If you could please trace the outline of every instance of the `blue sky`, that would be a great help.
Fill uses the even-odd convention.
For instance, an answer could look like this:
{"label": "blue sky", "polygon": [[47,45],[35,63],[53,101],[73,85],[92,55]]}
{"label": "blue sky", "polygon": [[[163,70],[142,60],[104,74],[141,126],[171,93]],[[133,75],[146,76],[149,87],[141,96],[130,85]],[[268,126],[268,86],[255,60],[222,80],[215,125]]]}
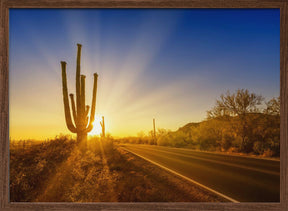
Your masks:
{"label": "blue sky", "polygon": [[[228,90],[232,92],[239,88],[246,88],[251,91],[262,95],[268,100],[279,95],[280,89],[280,13],[278,9],[10,9],[10,47],[9,51],[10,95],[10,135],[17,137],[24,136],[25,132],[33,129],[46,136],[52,136],[61,132],[68,133],[65,124],[61,88],[61,76],[60,61],[65,60],[67,64],[69,92],[75,92],[76,43],[82,43],[82,71],[86,76],[86,105],[91,103],[93,72],[99,73],[99,83],[96,113],[107,118],[107,130],[116,136],[133,135],[142,130],[147,132],[152,126],[152,118],[156,118],[157,127],[175,130],[189,122],[196,122],[205,119],[206,113],[214,104],[217,98]],[[34,135],[39,139],[43,135]]]}

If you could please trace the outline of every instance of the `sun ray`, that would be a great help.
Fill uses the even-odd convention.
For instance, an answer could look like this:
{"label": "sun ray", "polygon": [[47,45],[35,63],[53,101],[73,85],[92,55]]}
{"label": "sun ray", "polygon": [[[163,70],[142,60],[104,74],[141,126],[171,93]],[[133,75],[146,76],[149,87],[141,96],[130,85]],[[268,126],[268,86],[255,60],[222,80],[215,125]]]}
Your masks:
{"label": "sun ray", "polygon": [[95,119],[93,124],[93,128],[91,132],[90,131],[88,135],[91,136],[95,136],[95,135],[97,136],[101,134],[102,130],[100,123],[101,119],[102,119],[102,115],[99,114],[95,115]]}

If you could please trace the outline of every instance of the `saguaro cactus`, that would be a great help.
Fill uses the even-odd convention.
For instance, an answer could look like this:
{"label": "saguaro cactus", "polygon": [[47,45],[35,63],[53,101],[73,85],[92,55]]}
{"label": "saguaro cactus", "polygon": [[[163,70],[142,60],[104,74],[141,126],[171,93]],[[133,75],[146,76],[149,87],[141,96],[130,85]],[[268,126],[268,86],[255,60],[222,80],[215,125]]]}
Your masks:
{"label": "saguaro cactus", "polygon": [[105,137],[105,127],[104,116],[102,116],[102,121],[100,121],[100,124],[102,128],[102,133],[101,135],[104,139]]}
{"label": "saguaro cactus", "polygon": [[156,135],[155,124],[155,120],[153,117],[153,144],[156,144]]}
{"label": "saguaro cactus", "polygon": [[75,106],[74,95],[70,94],[70,98],[72,110],[73,119],[75,120],[73,125],[70,109],[68,95],[67,83],[66,70],[66,62],[61,60],[62,74],[62,79],[63,97],[65,116],[66,124],[68,129],[73,133],[77,133],[77,142],[82,145],[82,147],[86,148],[87,140],[87,133],[93,129],[93,125],[95,113],[96,98],[97,86],[97,80],[98,76],[97,73],[94,73],[94,83],[93,88],[92,103],[90,113],[90,121],[88,115],[90,107],[87,104],[85,107],[85,75],[80,75],[80,71],[81,49],[82,45],[77,43],[77,55],[76,78],[76,104]]}

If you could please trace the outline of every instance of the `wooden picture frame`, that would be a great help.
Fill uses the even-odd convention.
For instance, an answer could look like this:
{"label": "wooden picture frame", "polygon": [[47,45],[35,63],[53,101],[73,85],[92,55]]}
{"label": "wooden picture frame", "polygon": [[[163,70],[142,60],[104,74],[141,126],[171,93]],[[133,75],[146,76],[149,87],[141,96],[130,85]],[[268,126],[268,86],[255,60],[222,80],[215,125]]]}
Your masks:
{"label": "wooden picture frame", "polygon": [[[172,210],[253,210],[288,210],[288,171],[287,166],[288,142],[288,69],[287,65],[288,61],[288,0],[0,0],[0,18],[1,22],[0,35],[0,62],[1,66],[0,83],[0,106],[1,110],[0,117],[0,148],[1,152],[0,161],[0,210],[85,210],[98,210],[103,209],[107,210],[111,209],[116,210],[128,209],[135,210],[161,210],[165,209]],[[280,139],[281,146],[280,157],[280,203],[177,203],[24,203],[18,202],[13,203],[9,202],[9,124],[8,120],[9,116],[9,73],[8,66],[9,44],[8,36],[9,32],[9,8],[276,8],[280,9],[280,83],[281,112]]]}

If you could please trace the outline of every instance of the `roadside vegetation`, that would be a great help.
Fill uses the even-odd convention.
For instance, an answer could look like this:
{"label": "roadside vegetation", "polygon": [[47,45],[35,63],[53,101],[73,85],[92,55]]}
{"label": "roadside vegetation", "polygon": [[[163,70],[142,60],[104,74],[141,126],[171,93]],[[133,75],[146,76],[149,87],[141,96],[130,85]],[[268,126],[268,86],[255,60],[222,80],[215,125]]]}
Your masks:
{"label": "roadside vegetation", "polygon": [[52,140],[48,140],[42,143],[33,141],[12,142],[10,149],[10,198],[11,202],[173,202],[177,202],[206,201],[210,202],[223,201],[223,199],[210,193],[159,168],[137,157],[115,145],[112,138],[103,138],[95,137],[88,140],[87,147],[87,151],[83,153],[74,140],[68,136],[59,136]]}
{"label": "roadside vegetation", "polygon": [[119,140],[120,143],[151,144],[163,146],[180,147],[190,148],[198,150],[252,154],[267,157],[280,157],[280,98],[271,98],[268,102],[264,102],[264,98],[260,95],[255,94],[241,88],[234,93],[228,92],[220,96],[211,110],[207,111],[207,117],[204,121],[197,123],[189,123],[175,131],[171,131],[163,129],[157,129],[155,138],[152,131],[147,134],[140,132],[137,137],[127,137]]}
{"label": "roadside vegetation", "polygon": [[18,142],[12,142],[10,145],[10,198],[11,202],[23,202],[32,201],[41,193],[43,188],[47,185],[46,182],[51,176],[55,174],[58,166],[70,156],[71,152],[75,147],[75,141],[67,136],[60,136],[52,140],[48,140],[44,142],[38,142],[31,140],[22,141]]}

